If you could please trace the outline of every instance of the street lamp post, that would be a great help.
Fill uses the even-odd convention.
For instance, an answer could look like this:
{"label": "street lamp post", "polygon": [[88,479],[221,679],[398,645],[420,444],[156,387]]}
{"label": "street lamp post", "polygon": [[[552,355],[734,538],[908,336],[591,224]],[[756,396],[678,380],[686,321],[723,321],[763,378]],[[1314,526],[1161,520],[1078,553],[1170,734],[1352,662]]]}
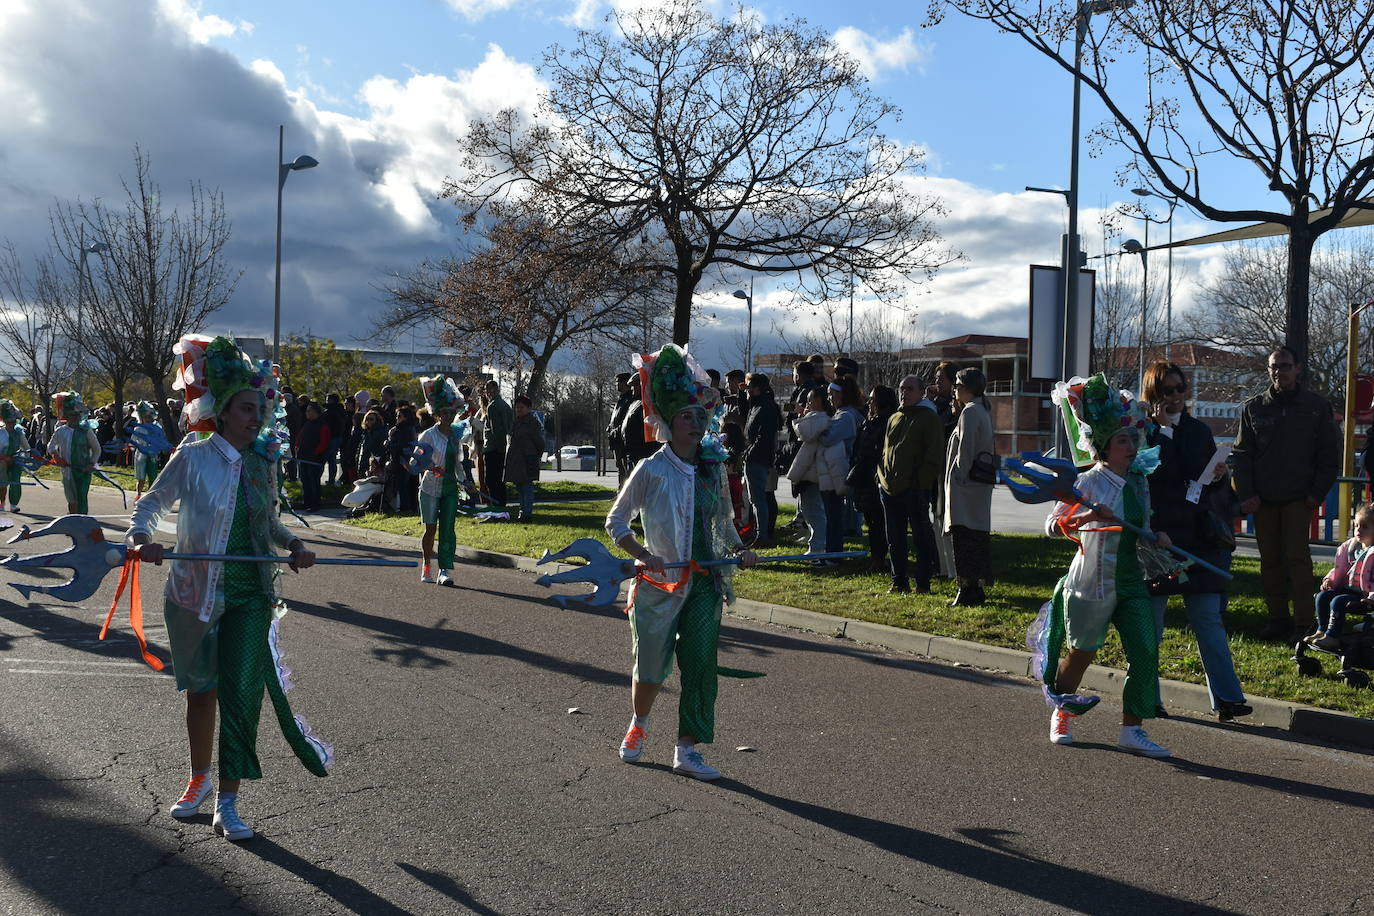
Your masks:
{"label": "street lamp post", "polygon": [[[87,273],[86,264],[89,255],[106,253],[111,247],[105,242],[96,241],[87,244],[84,240],[84,226],[79,237],[80,251],[78,269],[77,312],[75,331],[78,335],[82,334],[82,326],[84,318],[84,300],[86,285],[89,280]],[[73,348],[78,360],[75,370],[74,386],[79,391],[84,380],[84,356],[81,352],[81,347],[78,345]],[[94,292],[94,287],[92,282],[92,292]]]}
{"label": "street lamp post", "polygon": [[[1081,63],[1082,49],[1092,15],[1127,8],[1134,5],[1135,0],[1086,0],[1077,7],[1074,51],[1069,184],[1065,195],[1068,212],[1067,231],[1062,248],[1063,320],[1062,377],[1066,381],[1074,375],[1078,366],[1076,321],[1078,305],[1078,284],[1081,256],[1078,222],[1079,139],[1081,100]],[[1058,441],[1058,454],[1069,455],[1069,444],[1062,420],[1057,417]]]}
{"label": "street lamp post", "polygon": [[1142,266],[1142,278],[1141,317],[1138,344],[1139,364],[1136,394],[1138,398],[1143,397],[1143,381],[1146,355],[1145,351],[1146,325],[1148,313],[1148,270],[1149,218],[1145,222],[1145,241],[1144,245],[1134,239],[1128,239],[1123,245],[1123,251],[1130,254],[1139,254]]}
{"label": "street lamp post", "polygon": [[307,155],[300,156],[290,163],[283,162],[284,136],[284,125],[279,125],[278,177],[277,188],[275,272],[274,283],[274,315],[273,364],[280,364],[280,328],[281,306],[280,285],[282,234],[282,205],[284,184],[290,172],[312,168],[318,165],[318,161]]}
{"label": "street lamp post", "polygon": [[1164,197],[1146,189],[1136,188],[1131,192],[1141,197],[1154,197],[1164,200],[1168,203],[1168,215],[1166,219],[1168,235],[1166,270],[1166,332],[1165,355],[1166,360],[1172,360],[1172,298],[1173,218],[1178,202],[1177,198]]}
{"label": "street lamp post", "polygon": [[746,300],[747,314],[746,351],[746,372],[753,372],[752,353],[752,317],[754,282],[752,277],[748,294],[741,289],[735,290],[732,295],[737,298]]}

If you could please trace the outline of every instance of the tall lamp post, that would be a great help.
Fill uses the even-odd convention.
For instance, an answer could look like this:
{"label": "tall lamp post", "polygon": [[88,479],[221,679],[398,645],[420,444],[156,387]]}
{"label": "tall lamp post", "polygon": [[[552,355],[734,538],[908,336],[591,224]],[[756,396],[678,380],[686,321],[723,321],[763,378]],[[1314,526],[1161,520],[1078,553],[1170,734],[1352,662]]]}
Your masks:
{"label": "tall lamp post", "polygon": [[275,273],[274,284],[274,315],[273,364],[280,364],[280,328],[281,306],[280,284],[282,235],[282,206],[284,185],[290,172],[312,168],[318,165],[318,161],[307,155],[302,155],[289,163],[283,162],[284,134],[284,125],[279,125],[278,179],[277,188]]}
{"label": "tall lamp post", "polygon": [[[1081,62],[1082,50],[1092,15],[1134,6],[1135,0],[1086,0],[1077,7],[1074,51],[1069,184],[1065,195],[1068,212],[1068,225],[1062,248],[1063,318],[1062,378],[1066,381],[1074,375],[1078,367],[1077,340],[1078,279],[1082,256],[1078,231],[1078,189],[1081,94]],[[1062,420],[1056,418],[1058,433],[1058,454],[1069,455],[1069,444]]]}
{"label": "tall lamp post", "polygon": [[1168,204],[1168,215],[1166,219],[1168,235],[1166,270],[1166,331],[1165,354],[1166,360],[1172,360],[1172,299],[1173,217],[1179,200],[1171,197],[1165,197],[1143,188],[1133,188],[1132,193],[1142,198],[1149,197],[1165,200]]}
{"label": "tall lamp post", "polygon": [[1138,398],[1143,398],[1143,382],[1146,355],[1145,345],[1148,310],[1148,268],[1149,222],[1147,217],[1145,224],[1145,245],[1134,239],[1128,239],[1122,246],[1124,253],[1137,254],[1141,257],[1142,275],[1141,315],[1138,344],[1139,366],[1136,394]]}
{"label": "tall lamp post", "polygon": [[732,295],[736,298],[745,300],[747,309],[746,356],[746,372],[753,372],[752,351],[752,315],[754,282],[752,277],[749,292],[745,293],[742,289],[735,290]]}
{"label": "tall lamp post", "polygon": [[[94,254],[102,254],[110,250],[110,246],[104,242],[96,241],[89,243],[84,243],[84,227],[79,244],[80,248],[78,271],[77,316],[75,329],[77,334],[81,334],[84,317],[84,300],[86,285],[89,281],[86,265],[88,256]],[[84,381],[84,359],[79,346],[73,349],[78,354],[74,385],[79,391]],[[95,287],[91,282],[92,293]]]}

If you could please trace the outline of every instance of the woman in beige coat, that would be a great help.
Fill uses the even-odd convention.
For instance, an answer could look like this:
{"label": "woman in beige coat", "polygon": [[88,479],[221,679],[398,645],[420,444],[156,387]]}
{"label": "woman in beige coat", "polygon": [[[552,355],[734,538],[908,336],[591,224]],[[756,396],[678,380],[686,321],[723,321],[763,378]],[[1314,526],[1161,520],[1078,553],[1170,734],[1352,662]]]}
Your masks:
{"label": "woman in beige coat", "polygon": [[973,481],[969,474],[979,453],[994,451],[991,419],[982,403],[987,380],[980,369],[964,368],[956,375],[955,392],[959,408],[957,424],[948,442],[944,488],[944,531],[951,536],[959,592],[951,602],[951,606],[977,606],[985,601],[984,583],[991,575],[990,540],[992,485]]}

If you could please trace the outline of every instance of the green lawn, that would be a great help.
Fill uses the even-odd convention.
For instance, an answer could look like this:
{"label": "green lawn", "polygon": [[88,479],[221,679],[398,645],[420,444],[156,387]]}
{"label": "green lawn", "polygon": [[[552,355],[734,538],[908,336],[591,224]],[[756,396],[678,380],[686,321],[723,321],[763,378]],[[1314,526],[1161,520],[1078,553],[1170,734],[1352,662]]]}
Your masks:
{"label": "green lawn", "polygon": [[[888,576],[883,572],[867,572],[867,559],[846,561],[841,566],[819,572],[798,564],[780,564],[747,571],[736,577],[737,592],[742,597],[1001,646],[1023,648],[1026,629],[1071,559],[1073,544],[1037,535],[992,535],[995,578],[987,604],[976,608],[950,608],[955,585],[938,579],[932,595],[887,596]],[[1256,639],[1268,619],[1260,594],[1257,559],[1237,556],[1228,619],[1232,649],[1243,685],[1249,694],[1318,705],[1374,718],[1374,690],[1354,690],[1331,676],[1337,668],[1333,659],[1323,658],[1328,675],[1314,678],[1298,677],[1288,648]],[[458,518],[458,543],[537,559],[547,549],[556,551],[578,537],[592,536],[610,545],[602,526],[607,507],[604,501],[538,507],[530,524],[493,524]],[[1179,597],[1171,601],[1161,653],[1162,676],[1203,684],[1203,667]],[[417,537],[422,529],[417,519],[369,515],[351,524]],[[1124,657],[1114,631],[1099,657],[1101,664],[1124,668]],[[767,554],[804,552],[801,545],[772,548]],[[783,506],[781,523],[791,519],[792,510]],[[851,550],[866,546],[852,541]]]}

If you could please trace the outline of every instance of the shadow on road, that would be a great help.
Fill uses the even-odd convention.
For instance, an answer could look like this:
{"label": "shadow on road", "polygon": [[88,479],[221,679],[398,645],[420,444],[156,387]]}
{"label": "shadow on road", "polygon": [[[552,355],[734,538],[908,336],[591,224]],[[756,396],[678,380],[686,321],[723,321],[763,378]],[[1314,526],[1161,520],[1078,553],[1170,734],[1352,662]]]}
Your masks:
{"label": "shadow on road", "polygon": [[[137,830],[108,822],[110,799],[99,797],[109,784],[99,780],[72,780],[70,775],[47,772],[13,743],[0,738],[0,759],[6,762],[0,773],[0,868],[16,886],[24,887],[48,909],[65,913],[147,913],[161,906],[141,897],[138,880],[156,869],[162,893],[195,902],[203,912],[234,908],[240,895],[222,884],[217,877],[178,858],[174,839],[171,847],[153,844]],[[88,812],[105,812],[100,821],[84,815]],[[95,909],[92,901],[104,899]],[[17,906],[16,900],[0,902]]]}
{"label": "shadow on road", "polygon": [[966,842],[912,828],[775,795],[727,778],[714,784],[782,811],[850,836],[897,855],[1006,890],[1080,912],[1155,915],[1162,912],[1184,912],[1217,916],[1232,912],[1163,894],[1070,866],[1060,865],[1015,850],[1008,839],[1018,834],[986,827],[959,831],[976,842]]}
{"label": "shadow on road", "polygon": [[1285,794],[1318,799],[1367,810],[1374,809],[1374,795],[1356,790],[1305,782],[1288,778],[1220,767],[1179,758],[1170,758],[1167,762],[1178,769],[1210,779],[1240,783]]}
{"label": "shadow on road", "polygon": [[502,916],[499,912],[480,903],[454,879],[440,872],[425,870],[405,862],[397,861],[396,865],[422,883],[445,895],[470,911],[481,916]]}
{"label": "shadow on road", "polygon": [[[32,635],[51,643],[85,652],[95,657],[126,661],[140,660],[138,645],[131,632],[119,628],[121,623],[118,612],[105,641],[98,641],[102,625],[85,621],[55,612],[42,605],[34,604],[23,606],[7,601],[0,600],[0,619],[14,623],[33,631]],[[149,650],[169,663],[162,673],[171,678],[171,668],[167,650],[150,644]],[[12,649],[16,637],[0,635],[0,653]],[[123,626],[128,626],[126,605]],[[150,667],[142,673],[154,672]],[[160,619],[160,609],[155,619]]]}
{"label": "shadow on road", "polygon": [[407,916],[410,912],[377,895],[358,882],[304,859],[264,836],[259,835],[239,846],[247,853],[251,853],[301,879],[309,886],[327,895],[356,913],[380,916]]}
{"label": "shadow on road", "polygon": [[308,615],[371,630],[382,635],[382,639],[395,648],[383,649],[378,656],[383,661],[398,657],[402,666],[413,662],[417,656],[408,650],[432,649],[465,654],[504,657],[518,662],[576,678],[610,686],[625,687],[628,681],[627,674],[576,662],[462,631],[421,625],[360,611],[337,602],[331,602],[326,606],[292,602],[291,609]]}

